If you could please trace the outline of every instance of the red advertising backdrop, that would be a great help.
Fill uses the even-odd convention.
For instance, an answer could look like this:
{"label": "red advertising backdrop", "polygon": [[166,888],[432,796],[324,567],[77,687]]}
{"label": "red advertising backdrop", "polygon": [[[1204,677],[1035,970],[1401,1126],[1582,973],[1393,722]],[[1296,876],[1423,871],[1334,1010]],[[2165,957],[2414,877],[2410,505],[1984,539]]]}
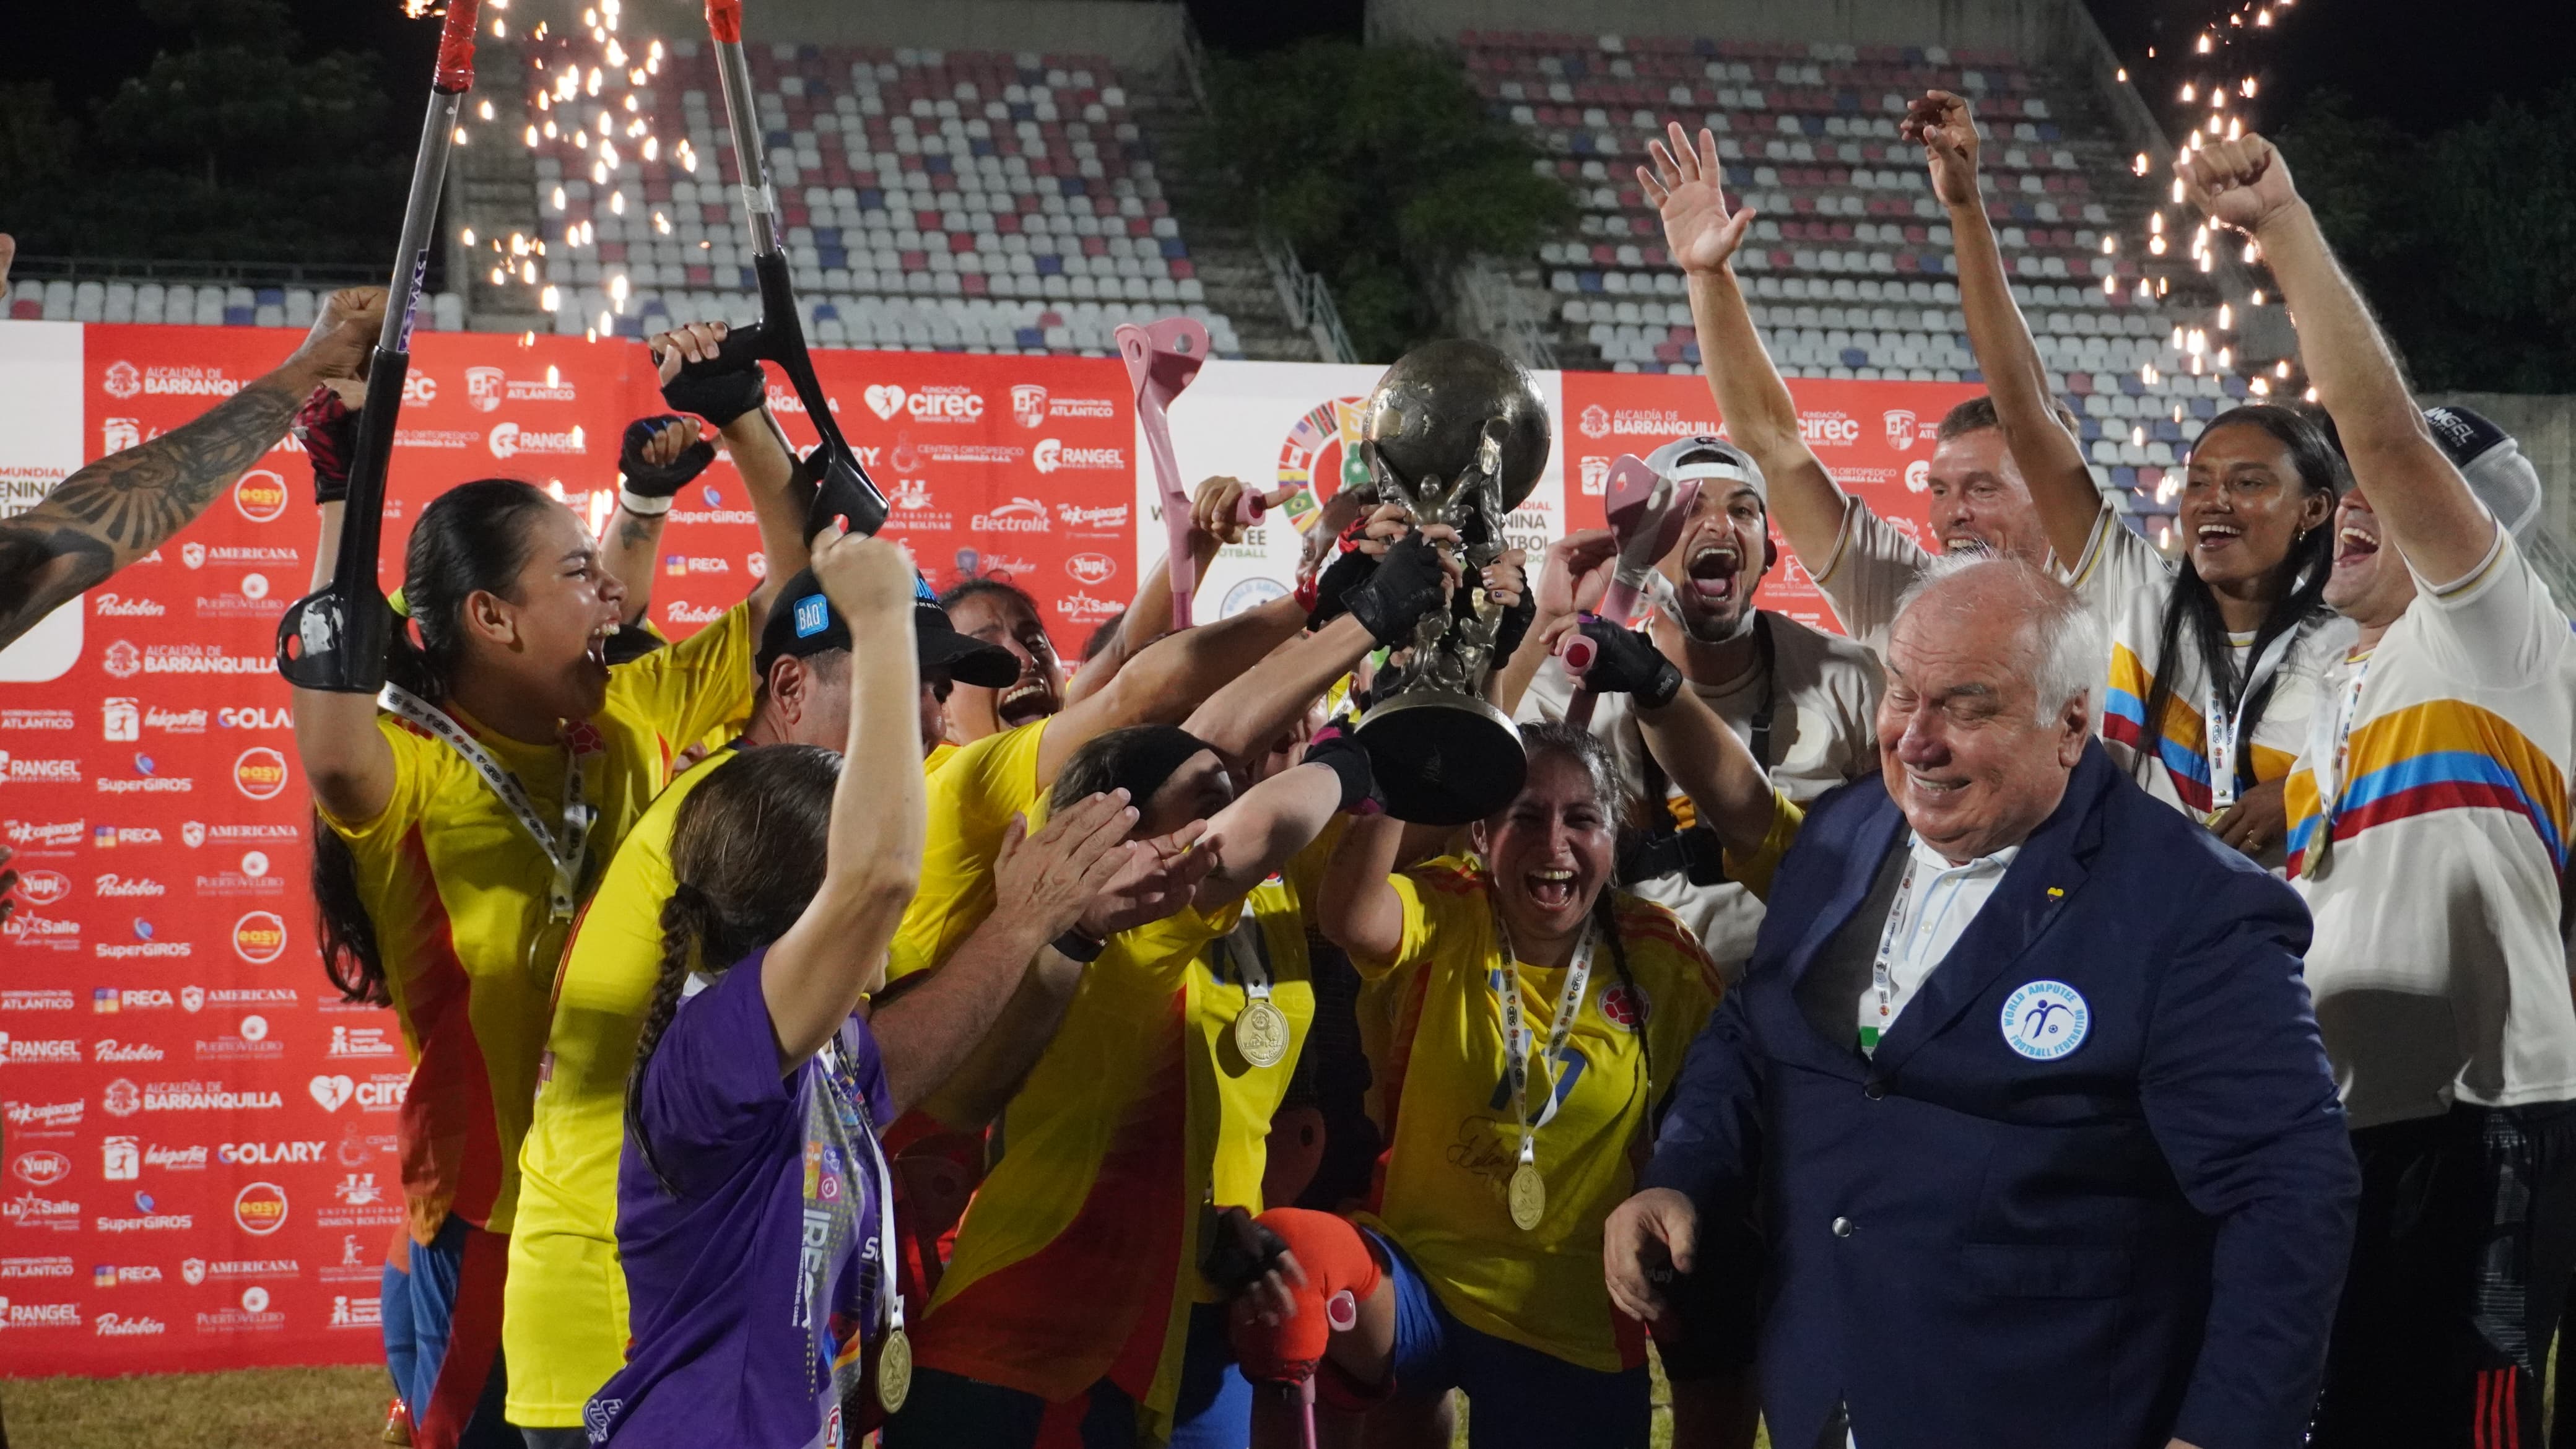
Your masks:
{"label": "red advertising backdrop", "polygon": [[[272,453],[186,532],[79,602],[80,640],[58,678],[0,685],[0,836],[16,849],[23,901],[0,944],[0,1376],[125,1373],[379,1359],[379,1265],[403,1218],[393,1135],[408,1068],[391,1014],[340,1004],[316,967],[307,877],[310,816],[271,650],[276,622],[312,570],[308,469],[291,441]],[[830,352],[817,360],[845,430],[896,504],[890,524],[938,584],[967,571],[1008,572],[1040,598],[1068,651],[1132,592],[1138,551],[1134,414],[1122,366],[1110,360]],[[398,439],[382,576],[391,588],[411,516],[445,486],[498,473],[554,484],[595,526],[610,509],[617,442],[627,420],[661,408],[640,346],[423,334]],[[293,339],[273,330],[91,326],[82,335],[82,456],[94,458],[181,425],[276,362]],[[1839,478],[1896,521],[1920,524],[1919,466],[1940,411],[1970,389],[1894,383],[1804,383],[1797,387],[1811,441]],[[1597,524],[1601,475],[1613,457],[1716,424],[1699,379],[1568,374],[1558,429],[1571,522]],[[740,480],[722,461],[686,490],[669,516],[649,616],[668,635],[686,635],[753,587],[762,559]],[[1804,617],[1825,617],[1801,570],[1786,561],[1762,601]],[[1346,377],[1282,368],[1281,387],[1347,391]],[[773,392],[799,444],[812,438],[794,398]]]}
{"label": "red advertising backdrop", "polygon": [[[1920,539],[1925,536],[1925,475],[1936,426],[1949,407],[1982,391],[1976,385],[1821,379],[1792,382],[1805,440],[1839,484],[1893,524]],[[1677,437],[1723,431],[1706,380],[1695,376],[1570,373],[1563,374],[1563,415],[1558,421],[1558,446],[1564,455],[1568,528],[1603,527],[1603,497],[1610,465],[1624,452],[1644,456]],[[1837,633],[1840,628],[1803,562],[1776,536],[1781,560],[1756,595],[1760,605]]]}

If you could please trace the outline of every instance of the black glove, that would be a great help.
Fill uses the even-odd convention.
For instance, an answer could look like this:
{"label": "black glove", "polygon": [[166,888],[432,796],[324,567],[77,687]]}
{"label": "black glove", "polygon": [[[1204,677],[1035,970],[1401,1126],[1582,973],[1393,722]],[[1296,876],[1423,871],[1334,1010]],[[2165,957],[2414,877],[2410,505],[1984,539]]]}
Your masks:
{"label": "black glove", "polygon": [[335,391],[326,385],[318,386],[292,419],[291,430],[305,449],[314,469],[316,505],[346,501],[360,415],[348,409]]}
{"label": "black glove", "polygon": [[1334,770],[1341,784],[1342,795],[1337,811],[1350,812],[1375,798],[1372,761],[1345,721],[1337,720],[1319,731],[1306,745],[1301,758],[1302,764],[1322,764]]}
{"label": "black glove", "polygon": [[703,437],[683,450],[668,463],[656,464],[645,461],[644,450],[662,429],[683,423],[680,417],[668,414],[634,420],[625,430],[620,453],[619,467],[625,489],[646,498],[668,498],[694,479],[715,459],[715,446]]}
{"label": "black glove", "polygon": [[1437,549],[1418,532],[1409,534],[1390,548],[1367,580],[1344,593],[1348,611],[1359,619],[1379,645],[1391,647],[1407,642],[1416,623],[1425,615],[1445,605],[1444,574]]}
{"label": "black glove", "polygon": [[1228,1300],[1244,1291],[1275,1266],[1288,1250],[1285,1241],[1260,1223],[1243,1207],[1228,1207],[1218,1211],[1200,1265],[1207,1280]]}
{"label": "black glove", "polygon": [[1515,604],[1503,611],[1497,625],[1494,646],[1493,664],[1500,666],[1511,658],[1525,638],[1535,614],[1534,590],[1525,585]]}
{"label": "black glove", "polygon": [[1595,646],[1596,656],[1581,682],[1594,693],[1626,693],[1644,708],[1660,708],[1672,701],[1683,683],[1679,669],[1657,649],[1644,632],[1622,629],[1604,618],[1586,615],[1578,628]]}
{"label": "black glove", "polygon": [[660,387],[665,404],[675,412],[699,415],[719,429],[763,405],[766,393],[765,369],[755,359],[736,369],[709,371],[684,365],[680,372]]}
{"label": "black glove", "polygon": [[1340,552],[1322,571],[1315,582],[1315,594],[1308,618],[1308,629],[1320,629],[1348,611],[1348,596],[1351,590],[1364,583],[1375,574],[1379,562],[1376,557],[1356,547]]}

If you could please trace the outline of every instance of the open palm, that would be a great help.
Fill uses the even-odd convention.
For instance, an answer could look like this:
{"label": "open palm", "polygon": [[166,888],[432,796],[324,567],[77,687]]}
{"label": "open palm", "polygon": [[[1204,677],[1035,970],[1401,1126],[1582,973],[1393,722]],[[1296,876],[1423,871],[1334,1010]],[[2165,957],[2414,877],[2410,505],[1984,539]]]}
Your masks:
{"label": "open palm", "polygon": [[1749,206],[1729,210],[1722,195],[1720,167],[1713,132],[1702,128],[1694,149],[1678,122],[1668,125],[1668,139],[1649,143],[1653,167],[1638,166],[1636,174],[1645,193],[1659,208],[1671,257],[1686,272],[1713,272],[1723,267],[1739,247],[1755,214]]}

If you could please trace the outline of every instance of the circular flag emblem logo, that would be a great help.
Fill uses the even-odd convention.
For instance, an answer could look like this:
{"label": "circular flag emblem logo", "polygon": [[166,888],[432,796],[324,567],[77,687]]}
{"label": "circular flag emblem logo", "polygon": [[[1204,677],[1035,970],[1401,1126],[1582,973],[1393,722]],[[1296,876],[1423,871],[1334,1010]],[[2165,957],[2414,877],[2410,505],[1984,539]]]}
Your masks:
{"label": "circular flag emblem logo", "polygon": [[2040,980],[2022,986],[2009,996],[2001,1012],[2000,1027],[2005,1043],[2020,1056],[2037,1061],[2053,1061],[2069,1055],[2081,1045],[2089,1033],[2089,1009],[2083,997],[2071,987],[2055,980]]}
{"label": "circular flag emblem logo", "polygon": [[1633,992],[1626,984],[1614,984],[1602,992],[1598,1000],[1598,1009],[1606,1020],[1632,1033],[1638,1030],[1644,1015],[1643,1004],[1638,993]]}

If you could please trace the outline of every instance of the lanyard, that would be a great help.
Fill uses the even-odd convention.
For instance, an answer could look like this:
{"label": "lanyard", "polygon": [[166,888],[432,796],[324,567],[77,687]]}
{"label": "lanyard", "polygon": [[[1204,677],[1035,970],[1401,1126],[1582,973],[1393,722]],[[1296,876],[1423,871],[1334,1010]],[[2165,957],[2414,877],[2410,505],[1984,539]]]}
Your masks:
{"label": "lanyard", "polygon": [[892,1201],[895,1186],[863,1092],[858,1089],[854,1075],[849,1075],[844,1089],[845,1099],[856,1109],[860,1133],[867,1145],[875,1180],[878,1253],[876,1263],[880,1340],[889,1339],[905,1329],[905,1307],[894,1265],[896,1246]]}
{"label": "lanyard", "polygon": [[2213,810],[2226,810],[2237,801],[2238,770],[2244,707],[2278,670],[2302,628],[2293,628],[2276,635],[2254,662],[2234,708],[2227,706],[2217,681],[2210,682],[2204,714],[2205,742],[2210,772]]}
{"label": "lanyard", "polygon": [[1224,937],[1226,951],[1239,977],[1246,996],[1250,1001],[1267,1001],[1272,995],[1271,979],[1266,959],[1267,948],[1251,899],[1246,896],[1237,926]]}
{"label": "lanyard", "polygon": [[1546,1066],[1547,1100],[1537,1121],[1533,1122],[1526,1105],[1531,1036],[1524,1014],[1517,978],[1518,959],[1498,910],[1492,920],[1502,959],[1496,990],[1502,1010],[1506,1070],[1519,1134],[1518,1163],[1535,1165],[1534,1132],[1554,1114],[1557,1063],[1561,1061],[1591,973],[1595,931],[1588,921],[1575,950],[1549,1026],[1543,1056]]}
{"label": "lanyard", "polygon": [[1872,1055],[1892,1023],[1894,1012],[1894,989],[1892,966],[1897,947],[1906,925],[1912,889],[1919,861],[1909,848],[1907,865],[1883,927],[1872,969],[1874,1015],[1871,1023],[1859,1029],[1860,1046],[1865,1055]]}
{"label": "lanyard", "polygon": [[2319,813],[2314,841],[2308,848],[2300,873],[2309,877],[2320,873],[2330,846],[2341,793],[2347,785],[2348,752],[2372,658],[2366,655],[2361,659],[2348,686],[2340,692],[2334,710],[2320,710],[2312,717],[2309,744],[2310,768],[2317,789]]}
{"label": "lanyard", "polygon": [[385,685],[377,703],[447,744],[476,772],[548,858],[554,872],[549,897],[549,919],[567,923],[575,916],[586,848],[586,838],[596,812],[584,802],[578,754],[568,747],[559,832],[548,829],[515,776],[503,768],[472,734],[445,712],[396,685]]}

